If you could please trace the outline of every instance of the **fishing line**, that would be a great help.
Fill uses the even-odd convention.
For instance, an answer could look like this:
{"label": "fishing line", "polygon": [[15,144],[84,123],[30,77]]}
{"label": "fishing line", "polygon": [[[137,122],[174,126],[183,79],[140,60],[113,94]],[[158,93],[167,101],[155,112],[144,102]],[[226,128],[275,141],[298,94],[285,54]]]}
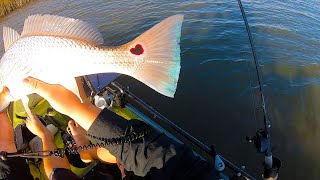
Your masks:
{"label": "fishing line", "polygon": [[256,73],[258,78],[259,89],[261,97],[262,102],[262,106],[264,114],[264,122],[265,130],[268,132],[271,125],[268,115],[266,107],[266,102],[264,94],[265,94],[264,89],[262,86],[262,82],[263,82],[259,66],[257,58],[255,49],[251,32],[248,23],[244,9],[242,5],[241,0],[237,0],[238,2],[239,7],[241,11],[242,16],[245,24],[246,30],[249,40],[253,57],[255,66]]}
{"label": "fishing line", "polygon": [[[256,108],[257,104],[256,106],[257,99],[255,93],[256,86],[254,86],[253,81],[251,77],[251,73],[250,75],[249,81],[250,79],[249,86],[246,88],[249,88],[249,92],[253,92],[251,93],[250,93],[251,101],[251,108],[253,116],[254,122],[258,122],[256,115]],[[250,63],[252,61],[247,61],[247,70],[250,74],[251,72]],[[259,126],[259,122],[258,124],[256,124],[256,128],[258,128],[257,126]],[[241,93],[241,97],[242,95],[243,94],[245,93]]]}
{"label": "fishing line", "polygon": [[258,152],[263,153],[265,158],[264,161],[264,171],[263,176],[265,179],[272,178],[277,178],[279,170],[281,166],[281,162],[279,158],[273,157],[272,153],[271,144],[271,139],[270,132],[271,124],[268,115],[267,111],[266,106],[265,92],[262,84],[263,82],[258,62],[254,45],[252,36],[248,23],[243,6],[242,5],[241,0],[237,0],[244,21],[252,52],[255,66],[256,74],[257,74],[260,93],[261,98],[262,102],[262,106],[264,114],[264,128],[262,128],[256,132],[256,134],[253,138],[249,137],[247,137],[248,142],[253,142],[255,145]]}

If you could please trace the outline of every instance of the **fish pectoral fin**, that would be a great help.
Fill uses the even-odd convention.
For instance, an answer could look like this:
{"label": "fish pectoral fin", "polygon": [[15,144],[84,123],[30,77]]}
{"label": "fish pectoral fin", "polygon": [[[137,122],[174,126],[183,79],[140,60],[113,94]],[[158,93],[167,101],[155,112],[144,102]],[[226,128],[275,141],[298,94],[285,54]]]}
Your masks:
{"label": "fish pectoral fin", "polygon": [[25,97],[21,98],[22,103],[24,107],[25,111],[27,114],[27,115],[30,119],[32,116],[33,118],[32,113],[29,107],[29,100],[28,96],[23,96]]}
{"label": "fish pectoral fin", "polygon": [[67,78],[62,81],[59,82],[63,82],[60,84],[72,92],[76,95],[77,95],[81,102],[83,102],[81,97],[79,91],[76,80],[74,79],[76,78]]}
{"label": "fish pectoral fin", "polygon": [[44,35],[49,36],[53,36],[69,38],[80,40],[88,41],[95,44],[103,44],[103,38],[101,34],[98,29],[88,23],[77,19],[67,18],[59,16],[44,14],[46,15],[37,14],[30,16],[26,19],[24,23],[24,27],[21,35],[22,37],[27,36]]}
{"label": "fish pectoral fin", "polygon": [[10,46],[21,37],[20,36],[18,33],[18,32],[11,28],[7,27],[4,26],[3,29],[3,34],[4,48],[6,52]]}

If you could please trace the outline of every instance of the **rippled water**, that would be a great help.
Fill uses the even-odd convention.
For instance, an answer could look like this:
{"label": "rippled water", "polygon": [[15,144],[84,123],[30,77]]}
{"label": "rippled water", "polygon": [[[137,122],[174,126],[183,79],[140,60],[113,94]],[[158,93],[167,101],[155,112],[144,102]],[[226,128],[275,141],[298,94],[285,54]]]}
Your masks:
{"label": "rippled water", "polygon": [[[135,80],[128,77],[119,78],[120,83],[129,85],[131,90],[180,126],[207,144],[215,144],[219,152],[225,157],[237,164],[246,166],[248,172],[259,178],[262,172],[261,164],[263,158],[257,154],[251,144],[246,144],[245,135],[253,135],[263,124],[257,81],[248,39],[239,9],[236,1],[183,1],[179,2],[163,1],[91,1],[47,0],[45,1],[36,1],[23,8],[19,9],[0,20],[1,27],[5,25],[21,31],[24,20],[28,15],[39,13],[46,13],[55,14],[82,19],[98,26],[105,39],[105,45],[118,45],[129,41],[143,32],[159,21],[171,15],[180,13],[185,15],[181,39],[182,63],[180,79],[177,92],[174,99],[167,98],[158,94]],[[303,1],[258,1],[244,0],[243,4],[246,10],[249,23],[251,27],[259,61],[263,72],[264,86],[266,90],[267,106],[272,124],[272,144],[275,148],[273,153],[282,160],[283,166],[280,172],[280,179],[320,179],[320,108],[320,68],[319,64],[320,56],[319,50],[320,44],[320,2],[315,0]]]}

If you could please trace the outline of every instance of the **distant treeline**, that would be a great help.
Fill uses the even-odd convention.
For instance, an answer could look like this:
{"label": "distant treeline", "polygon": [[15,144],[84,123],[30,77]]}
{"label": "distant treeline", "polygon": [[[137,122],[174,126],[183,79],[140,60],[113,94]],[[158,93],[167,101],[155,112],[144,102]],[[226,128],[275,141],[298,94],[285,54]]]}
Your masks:
{"label": "distant treeline", "polygon": [[0,0],[0,17],[2,17],[6,15],[10,12],[13,11],[13,10],[21,7],[32,0]]}

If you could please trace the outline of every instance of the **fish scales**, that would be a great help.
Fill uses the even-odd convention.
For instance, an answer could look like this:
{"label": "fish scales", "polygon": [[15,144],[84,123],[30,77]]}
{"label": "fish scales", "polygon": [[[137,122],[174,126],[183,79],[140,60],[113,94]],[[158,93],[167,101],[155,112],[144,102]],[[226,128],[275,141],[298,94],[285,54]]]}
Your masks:
{"label": "fish scales", "polygon": [[[130,65],[123,69],[126,69],[132,64],[133,60],[129,61],[127,56],[122,55],[118,59],[119,54],[114,54],[112,49],[106,49],[81,42],[73,40],[53,37],[38,36],[36,37],[28,37],[21,39],[13,48],[15,49],[9,49],[8,53],[3,58],[4,64],[3,68],[12,70],[14,69],[22,71],[24,66],[35,67],[42,70],[43,73],[51,69],[68,69],[70,74],[73,76],[77,76],[90,73],[90,71],[95,71],[95,73],[102,73],[96,71],[96,69],[92,70],[93,68],[97,68],[96,65],[107,64],[103,69],[102,72],[113,72],[117,65],[121,69],[125,62]],[[26,76],[34,76],[45,75],[43,74],[35,74],[33,70]],[[16,52],[20,52],[18,56],[17,56]],[[33,47],[31,48],[25,48],[27,47]],[[10,70],[9,73],[13,73]]]}
{"label": "fish scales", "polygon": [[[34,92],[24,86],[22,82],[24,78],[31,76],[51,84],[61,84],[79,96],[78,89],[75,82],[75,77],[92,74],[105,73],[118,73],[128,75],[142,82],[153,89],[172,98],[176,90],[180,69],[180,38],[183,15],[177,15],[167,18],[133,40],[123,45],[116,47],[108,47],[102,46],[103,41],[102,36],[97,29],[86,23],[80,20],[51,15],[34,15],[29,17],[25,22],[25,26],[21,35],[12,29],[4,27],[4,46],[6,51],[0,61],[0,88],[7,87],[10,91],[10,97],[6,98],[5,102],[0,105],[0,110],[6,107],[8,102],[24,98],[24,102],[27,102],[25,96]],[[67,27],[62,26],[68,23]]]}

